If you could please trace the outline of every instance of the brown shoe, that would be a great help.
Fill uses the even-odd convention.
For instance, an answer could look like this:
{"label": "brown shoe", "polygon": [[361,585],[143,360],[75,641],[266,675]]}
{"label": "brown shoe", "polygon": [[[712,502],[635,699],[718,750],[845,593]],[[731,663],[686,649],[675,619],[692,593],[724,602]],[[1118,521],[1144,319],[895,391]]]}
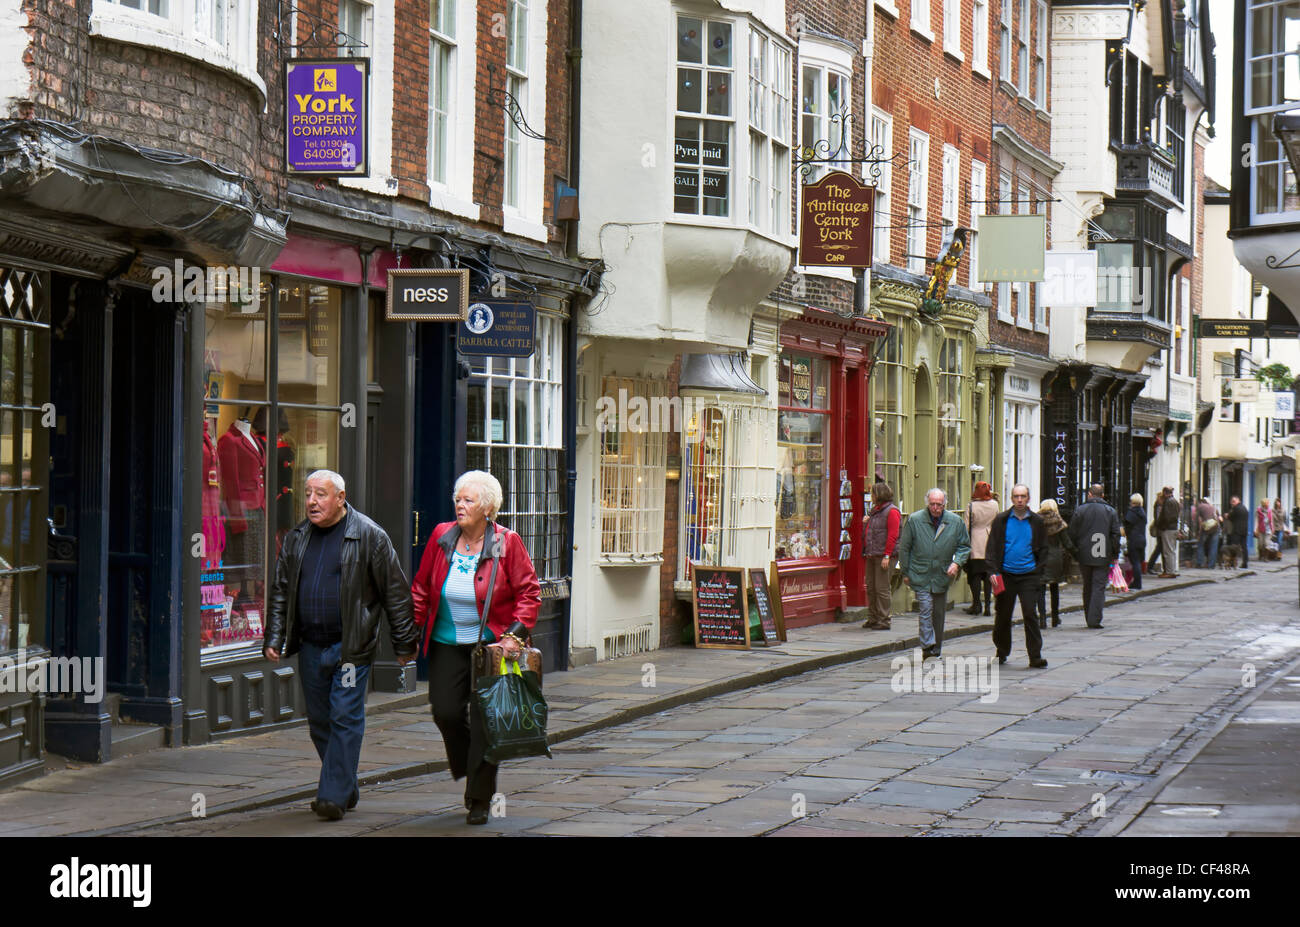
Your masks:
{"label": "brown shoe", "polygon": [[1158,578],[1178,578],[1178,574],[1170,573],[1161,573]]}

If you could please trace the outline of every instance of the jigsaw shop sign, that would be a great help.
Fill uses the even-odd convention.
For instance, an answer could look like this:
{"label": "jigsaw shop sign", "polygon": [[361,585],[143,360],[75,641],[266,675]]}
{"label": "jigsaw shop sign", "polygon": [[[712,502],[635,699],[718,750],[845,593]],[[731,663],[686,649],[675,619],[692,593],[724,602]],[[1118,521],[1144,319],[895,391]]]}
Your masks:
{"label": "jigsaw shop sign", "polygon": [[337,176],[368,176],[368,94],[369,58],[290,60],[285,66],[286,108],[286,172],[292,175]]}

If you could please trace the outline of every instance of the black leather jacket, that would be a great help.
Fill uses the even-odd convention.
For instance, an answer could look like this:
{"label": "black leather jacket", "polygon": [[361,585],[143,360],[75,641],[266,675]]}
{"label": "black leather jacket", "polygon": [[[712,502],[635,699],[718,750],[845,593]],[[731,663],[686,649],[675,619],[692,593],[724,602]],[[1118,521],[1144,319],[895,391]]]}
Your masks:
{"label": "black leather jacket", "polygon": [[[395,654],[415,653],[418,637],[413,622],[410,588],[388,535],[373,521],[348,504],[340,560],[340,601],[343,637],[342,661],[364,666],[372,662],[378,645],[380,612],[386,613]],[[283,658],[299,651],[301,642],[296,600],[302,559],[312,525],[305,519],[284,537],[269,598],[263,649],[276,649]]]}

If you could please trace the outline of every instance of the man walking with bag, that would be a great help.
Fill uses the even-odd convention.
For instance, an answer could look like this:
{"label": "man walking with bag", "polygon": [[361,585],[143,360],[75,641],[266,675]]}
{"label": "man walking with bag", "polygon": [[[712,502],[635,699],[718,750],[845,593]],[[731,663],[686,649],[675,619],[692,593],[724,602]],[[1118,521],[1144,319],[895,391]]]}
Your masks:
{"label": "man walking with bag", "polygon": [[365,724],[365,702],[371,665],[378,647],[381,612],[388,623],[394,651],[401,666],[415,659],[417,642],[409,587],[389,537],[377,524],[346,503],[344,478],[332,471],[317,470],[306,481],[306,519],[284,536],[270,593],[263,654],[273,662],[300,652],[299,666],[311,739],[322,761],[314,812],[328,820],[340,820],[359,800],[357,773]]}
{"label": "man walking with bag", "polygon": [[993,636],[999,662],[1005,663],[1012,647],[1012,615],[1017,597],[1020,602],[1030,668],[1045,668],[1049,663],[1041,656],[1042,636],[1036,616],[1038,595],[1048,544],[1044,519],[1029,508],[1029,488],[1023,484],[1016,484],[1011,491],[1012,508],[995,518],[989,534],[986,557],[993,575],[1000,578],[1003,588],[995,597],[995,621]]}
{"label": "man walking with bag", "polygon": [[947,497],[943,490],[934,487],[926,495],[927,507],[910,515],[904,524],[897,548],[897,553],[903,574],[903,581],[912,588],[918,602],[919,634],[924,658],[941,656],[948,587],[970,555],[969,537],[962,519],[954,513],[945,511]]}
{"label": "man walking with bag", "polygon": [[1113,507],[1104,501],[1104,490],[1100,484],[1093,484],[1089,490],[1087,500],[1074,511],[1067,530],[1077,549],[1082,578],[1082,592],[1086,624],[1090,628],[1102,628],[1103,609],[1110,564],[1118,558],[1121,532],[1118,516]]}

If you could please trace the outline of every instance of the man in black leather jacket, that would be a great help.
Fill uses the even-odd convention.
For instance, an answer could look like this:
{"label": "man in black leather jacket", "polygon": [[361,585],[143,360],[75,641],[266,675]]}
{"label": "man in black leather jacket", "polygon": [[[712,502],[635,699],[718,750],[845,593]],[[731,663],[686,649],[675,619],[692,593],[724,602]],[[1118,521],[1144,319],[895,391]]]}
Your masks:
{"label": "man in black leather jacket", "polygon": [[285,534],[270,592],[263,653],[272,662],[297,653],[311,737],[323,764],[313,808],[323,819],[338,820],[358,799],[357,772],[365,723],[365,698],[371,665],[378,647],[381,612],[386,616],[396,657],[402,666],[415,658],[418,636],[414,626],[410,587],[388,536],[376,523],[346,503],[343,478],[332,471],[315,471],[306,481],[307,519]]}

